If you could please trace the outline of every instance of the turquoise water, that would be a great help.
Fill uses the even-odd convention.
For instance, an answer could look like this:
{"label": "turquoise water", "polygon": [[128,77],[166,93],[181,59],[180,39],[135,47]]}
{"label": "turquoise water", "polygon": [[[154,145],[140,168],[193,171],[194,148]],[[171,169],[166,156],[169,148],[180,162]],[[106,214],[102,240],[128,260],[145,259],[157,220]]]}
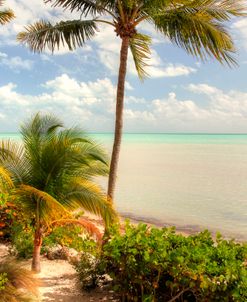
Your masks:
{"label": "turquoise water", "polygon": [[[115,202],[118,210],[123,214],[133,217],[155,222],[161,224],[175,225],[182,230],[195,230],[203,228],[208,228],[213,231],[220,231],[226,236],[247,240],[247,134],[241,134],[234,135],[229,134],[124,134],[120,159]],[[113,138],[113,134],[91,134],[94,139],[102,143],[110,152]],[[17,134],[0,134],[0,138],[11,138],[17,140],[21,137]],[[103,187],[106,187],[106,180],[99,180]]]}
{"label": "turquoise water", "polygon": [[[247,144],[247,134],[194,134],[187,134],[153,133],[125,133],[123,136],[123,143],[142,143],[147,144],[155,143],[160,144],[168,143],[183,144]],[[90,136],[104,144],[112,143],[113,139],[113,133],[90,133]],[[19,133],[0,133],[0,139],[4,138],[19,140],[21,137]]]}
{"label": "turquoise water", "polygon": [[[161,144],[168,143],[168,144],[172,143],[177,144],[237,144],[247,144],[247,134],[162,134],[164,133],[158,134],[143,134],[145,133],[137,134],[128,133],[123,135],[123,143],[139,143],[150,144],[154,143]],[[103,142],[111,142],[113,139],[113,134],[107,133],[103,133],[99,134],[91,134],[94,138]]]}

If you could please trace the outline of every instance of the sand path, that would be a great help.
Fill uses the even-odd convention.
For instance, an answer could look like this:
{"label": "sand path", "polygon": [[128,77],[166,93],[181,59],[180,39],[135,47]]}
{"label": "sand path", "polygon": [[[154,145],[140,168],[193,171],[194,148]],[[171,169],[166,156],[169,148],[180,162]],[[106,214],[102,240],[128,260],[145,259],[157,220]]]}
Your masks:
{"label": "sand path", "polygon": [[[51,261],[44,257],[42,257],[41,264],[42,272],[36,275],[41,280],[41,286],[39,287],[40,297],[40,301],[45,302],[74,302],[107,301],[117,302],[118,300],[114,299],[111,293],[104,291],[100,289],[94,290],[90,292],[84,292],[80,291],[77,281],[76,273],[74,269],[67,261],[63,260],[53,260]],[[0,260],[4,259],[8,254],[8,249],[6,245],[0,244]],[[27,261],[23,262],[23,266],[28,269],[30,269],[31,263],[30,259]]]}

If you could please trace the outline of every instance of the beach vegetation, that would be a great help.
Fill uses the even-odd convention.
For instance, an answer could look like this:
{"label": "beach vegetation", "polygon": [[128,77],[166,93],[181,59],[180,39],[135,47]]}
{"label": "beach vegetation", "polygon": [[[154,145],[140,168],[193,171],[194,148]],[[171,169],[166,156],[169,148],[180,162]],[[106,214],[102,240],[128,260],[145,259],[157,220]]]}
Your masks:
{"label": "beach vegetation", "polygon": [[[161,229],[143,224],[136,226],[126,223],[124,232],[120,232],[118,228],[113,228],[109,233],[109,240],[103,247],[101,258],[96,267],[96,272],[111,275],[113,288],[123,301],[151,301],[162,301],[173,302],[184,301],[191,302],[195,301],[206,302],[228,302],[232,301],[243,302],[247,300],[247,268],[246,264],[247,254],[247,245],[238,243],[233,240],[225,240],[218,234],[216,239],[207,231],[185,237],[176,233],[174,228],[165,228]],[[80,268],[83,272],[83,264]]]}
{"label": "beach vegetation", "polygon": [[8,180],[8,184],[11,197],[19,203],[23,212],[28,216],[34,235],[32,269],[36,272],[40,271],[40,255],[43,238],[51,233],[52,229],[59,226],[75,224],[83,228],[100,239],[101,235],[97,227],[87,219],[75,217],[75,210],[82,209],[103,218],[106,228],[117,219],[117,214],[101,188],[95,182],[94,177],[107,175],[108,171],[107,156],[101,147],[92,140],[80,129],[76,127],[65,130],[61,121],[52,115],[45,115],[37,114],[21,126],[22,143],[4,139],[0,143],[0,162],[2,179]]}
{"label": "beach vegetation", "polygon": [[226,26],[232,17],[244,16],[246,11],[246,3],[242,0],[169,0],[163,1],[155,0],[55,0],[44,1],[55,7],[59,7],[72,13],[79,13],[80,18],[60,21],[56,23],[43,20],[27,26],[17,37],[20,42],[28,45],[33,52],[42,52],[47,49],[53,52],[61,47],[66,46],[71,50],[82,46],[96,35],[100,24],[111,26],[116,35],[121,39],[120,62],[118,77],[116,104],[115,134],[111,160],[108,187],[108,198],[114,201],[114,194],[116,183],[117,171],[123,127],[123,116],[125,85],[129,49],[132,54],[138,76],[143,80],[148,74],[148,61],[151,55],[151,37],[143,31],[141,26],[146,23],[153,27],[160,35],[169,40],[175,45],[183,49],[189,54],[204,61],[208,58],[212,58],[222,63],[232,66],[236,64],[234,56],[235,50],[234,43]]}

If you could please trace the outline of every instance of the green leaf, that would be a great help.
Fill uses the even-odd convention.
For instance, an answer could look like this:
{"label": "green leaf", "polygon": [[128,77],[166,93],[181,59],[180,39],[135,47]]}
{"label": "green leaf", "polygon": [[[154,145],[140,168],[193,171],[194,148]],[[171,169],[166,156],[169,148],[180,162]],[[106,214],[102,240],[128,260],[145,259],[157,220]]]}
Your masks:
{"label": "green leaf", "polygon": [[67,46],[69,50],[73,50],[84,45],[86,41],[91,39],[95,34],[97,30],[96,21],[95,19],[93,20],[88,20],[82,21],[80,20],[62,21],[53,25],[49,22],[45,21],[40,21],[26,27],[24,32],[19,33],[17,37],[18,41],[29,46],[33,52],[41,52],[45,49],[48,49],[53,52],[58,49],[62,46]]}

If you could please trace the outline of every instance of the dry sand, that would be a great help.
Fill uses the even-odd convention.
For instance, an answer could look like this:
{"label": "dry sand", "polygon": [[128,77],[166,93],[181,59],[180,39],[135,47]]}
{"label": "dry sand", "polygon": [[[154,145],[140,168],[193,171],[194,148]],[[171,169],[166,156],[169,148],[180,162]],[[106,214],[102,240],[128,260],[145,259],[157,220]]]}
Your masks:
{"label": "dry sand", "polygon": [[76,301],[80,302],[99,301],[115,301],[111,293],[105,292],[100,289],[95,290],[90,292],[84,292],[80,291],[77,281],[76,274],[74,269],[67,261],[63,260],[54,260],[50,261],[43,257],[42,258],[42,272],[37,275],[40,279],[42,283],[40,289],[41,301],[48,302],[48,301],[67,302],[72,302]]}

